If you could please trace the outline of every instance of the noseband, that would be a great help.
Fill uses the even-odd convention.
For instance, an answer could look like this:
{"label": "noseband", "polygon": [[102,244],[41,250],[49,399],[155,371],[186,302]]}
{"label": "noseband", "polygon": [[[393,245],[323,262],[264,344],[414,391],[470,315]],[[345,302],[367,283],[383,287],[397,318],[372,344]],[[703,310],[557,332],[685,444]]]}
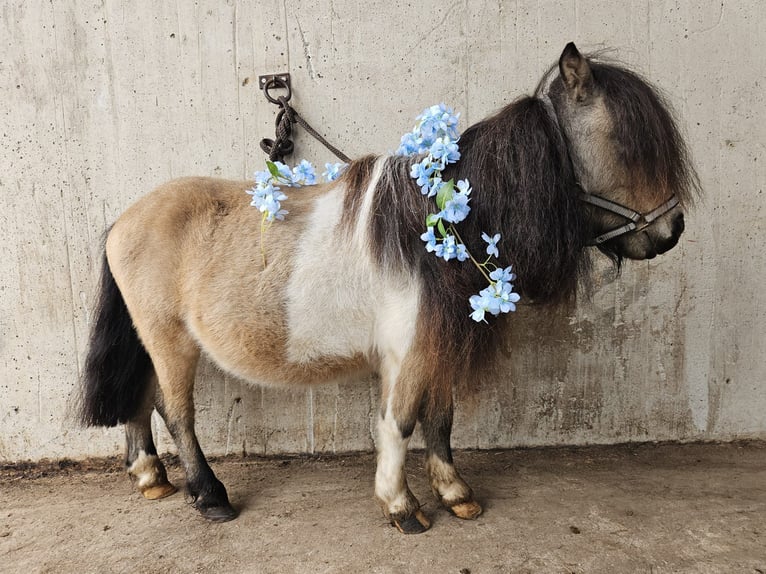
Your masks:
{"label": "noseband", "polygon": [[578,184],[580,190],[579,199],[584,202],[595,206],[630,220],[626,224],[606,232],[590,240],[587,244],[591,246],[599,245],[609,240],[631,232],[643,230],[653,224],[656,220],[679,204],[679,199],[673,194],[669,200],[645,215],[613,201],[588,193]]}

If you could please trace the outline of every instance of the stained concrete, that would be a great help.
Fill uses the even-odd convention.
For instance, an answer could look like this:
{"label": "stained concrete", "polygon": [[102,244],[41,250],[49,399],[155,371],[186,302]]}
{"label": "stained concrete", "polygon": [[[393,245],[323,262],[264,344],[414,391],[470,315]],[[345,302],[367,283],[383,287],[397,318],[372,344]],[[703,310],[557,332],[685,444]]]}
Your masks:
{"label": "stained concrete", "polygon": [[[103,231],[135,200],[169,178],[193,174],[243,178],[264,165],[259,139],[272,134],[275,111],[256,88],[259,73],[291,72],[294,104],[302,115],[350,156],[391,151],[423,107],[443,100],[461,112],[463,128],[531,89],[570,39],[584,50],[604,48],[658,84],[674,108],[699,170],[705,197],[687,217],[687,230],[677,248],[656,260],[626,264],[619,278],[603,261],[595,269],[593,298],[555,313],[523,306],[514,317],[499,368],[470,382],[473,392],[459,395],[455,445],[476,448],[666,440],[766,438],[766,363],[761,359],[766,343],[766,235],[763,199],[766,139],[764,10],[759,0],[697,2],[646,0],[623,3],[589,0],[438,2],[327,0],[204,0],[188,3],[5,0],[0,11],[0,246],[0,461],[114,455],[122,450],[122,431],[80,430],[68,416],[69,398],[78,378],[90,325]],[[198,424],[202,445],[210,453],[339,452],[370,449],[378,389],[376,380],[310,390],[279,391],[249,387],[204,365],[197,384]],[[334,158],[298,130],[296,159],[305,157],[320,165]],[[160,450],[173,449],[160,424]]]}
{"label": "stained concrete", "polygon": [[[374,461],[371,455],[261,459],[229,457],[213,463],[241,516],[226,524],[206,524],[179,494],[160,501],[145,501],[133,488],[117,461],[94,461],[0,470],[0,568],[6,574],[152,572],[177,574],[199,572],[254,573],[370,573],[439,572],[447,574],[520,573],[619,573],[756,574],[766,572],[766,447],[762,444],[608,447],[469,452],[458,452],[456,461],[486,509],[476,522],[462,522],[438,506],[428,491],[422,466],[415,456],[408,466],[408,481],[434,523],[427,533],[406,537],[387,524],[372,498]],[[180,468],[172,465],[169,476],[178,483]]]}

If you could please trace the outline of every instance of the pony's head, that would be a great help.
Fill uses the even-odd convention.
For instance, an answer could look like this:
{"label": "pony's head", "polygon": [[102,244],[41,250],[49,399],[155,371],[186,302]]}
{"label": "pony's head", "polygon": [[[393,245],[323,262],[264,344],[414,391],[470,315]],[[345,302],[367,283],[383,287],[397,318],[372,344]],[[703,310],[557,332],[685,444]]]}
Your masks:
{"label": "pony's head", "polygon": [[699,189],[698,178],[690,161],[686,147],[668,107],[656,90],[638,75],[619,66],[583,57],[573,43],[569,43],[560,57],[557,76],[540,90],[546,90],[565,138],[575,176],[585,202],[586,217],[594,244],[618,262],[624,257],[635,259],[652,258],[674,247],[684,229],[684,209]]}

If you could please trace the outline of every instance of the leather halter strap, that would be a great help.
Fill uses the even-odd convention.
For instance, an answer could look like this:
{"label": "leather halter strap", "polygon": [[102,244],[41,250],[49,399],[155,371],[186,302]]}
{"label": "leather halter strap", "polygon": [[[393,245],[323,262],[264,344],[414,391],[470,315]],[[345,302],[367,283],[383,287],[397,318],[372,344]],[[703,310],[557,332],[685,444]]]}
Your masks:
{"label": "leather halter strap", "polygon": [[588,245],[594,246],[633,231],[639,231],[649,226],[660,217],[678,205],[679,201],[675,194],[663,204],[646,214],[642,214],[632,209],[607,199],[581,191],[579,196],[580,200],[630,220],[627,224],[613,229],[602,234],[589,241]]}

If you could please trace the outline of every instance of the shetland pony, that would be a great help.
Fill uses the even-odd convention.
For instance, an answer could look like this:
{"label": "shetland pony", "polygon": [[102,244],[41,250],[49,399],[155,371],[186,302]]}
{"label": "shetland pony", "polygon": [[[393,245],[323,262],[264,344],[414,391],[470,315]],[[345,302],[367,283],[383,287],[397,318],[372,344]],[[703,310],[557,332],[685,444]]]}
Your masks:
{"label": "shetland pony", "polygon": [[[474,266],[441,260],[426,251],[419,237],[432,206],[409,175],[412,157],[366,157],[353,161],[339,180],[290,193],[288,218],[270,228],[261,241],[260,215],[245,192],[253,183],[190,177],[169,182],[131,206],[116,222],[107,236],[99,304],[84,373],[81,416],[86,425],[126,425],[126,467],[146,499],[157,499],[175,492],[157,455],[150,426],[151,412],[157,409],[176,443],[194,506],[207,520],[224,521],[236,517],[224,487],[208,465],[195,435],[193,393],[195,370],[202,350],[224,370],[253,383],[279,386],[310,385],[378,372],[382,382],[382,401],[378,418],[375,494],[389,520],[404,533],[423,532],[430,524],[406,482],[404,463],[408,440],[420,422],[426,446],[426,470],[434,495],[459,518],[475,519],[483,510],[453,464],[450,443],[453,409],[452,386],[491,354],[502,320],[486,326],[469,319],[468,297],[487,285]],[[658,93],[636,74],[616,65],[586,58],[570,42],[531,97],[522,98],[468,129],[460,140],[462,158],[446,170],[443,178],[468,178],[473,186],[472,214],[458,226],[471,252],[482,253],[481,232],[502,233],[501,266],[514,265],[517,289],[528,302],[552,303],[572,297],[589,268],[589,246],[599,234],[598,248],[614,260],[651,258],[675,246],[684,227],[682,210],[700,188],[675,122]]]}

